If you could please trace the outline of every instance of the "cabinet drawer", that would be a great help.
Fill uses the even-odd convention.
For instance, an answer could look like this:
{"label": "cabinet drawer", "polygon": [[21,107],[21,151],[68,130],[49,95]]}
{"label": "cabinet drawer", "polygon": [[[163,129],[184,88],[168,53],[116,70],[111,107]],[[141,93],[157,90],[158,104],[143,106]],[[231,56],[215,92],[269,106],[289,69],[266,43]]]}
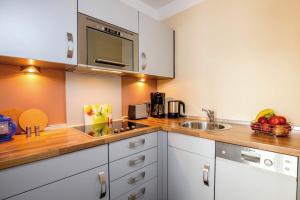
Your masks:
{"label": "cabinet drawer", "polygon": [[[107,164],[100,167],[78,174],[56,182],[50,184],[24,193],[13,197],[7,200],[94,200],[98,199],[103,200],[109,200],[109,189],[107,177],[108,166]],[[100,184],[99,174],[101,174],[102,179]]]}
{"label": "cabinet drawer", "polygon": [[194,153],[210,158],[214,158],[215,156],[215,141],[210,140],[192,136],[190,136],[178,133],[169,133],[168,136],[168,146],[174,147],[180,149],[190,152]]}
{"label": "cabinet drawer", "polygon": [[135,199],[142,200],[157,200],[157,178],[154,178],[144,184],[131,191],[126,194],[123,195],[116,199],[112,199],[115,200],[137,200]]}
{"label": "cabinet drawer", "polygon": [[139,136],[120,141],[112,143],[109,146],[109,154],[110,154],[109,158],[109,162],[137,153],[153,147],[157,146],[157,133],[155,132],[153,133]]}
{"label": "cabinet drawer", "polygon": [[155,147],[140,153],[132,155],[132,156],[124,158],[120,160],[115,161],[111,163],[110,164],[110,181],[116,180],[117,179],[136,170],[140,169],[148,165],[157,161],[157,147]]}
{"label": "cabinet drawer", "polygon": [[111,198],[113,199],[120,196],[121,195],[126,193],[131,190],[155,177],[157,177],[157,163],[153,163],[153,164],[147,166],[130,174],[123,177],[112,182],[111,182],[110,186],[111,190],[110,189]]}
{"label": "cabinet drawer", "polygon": [[0,199],[6,198],[38,187],[64,178],[99,166],[108,163],[108,149],[107,145],[104,145],[88,149],[87,149],[72,153],[32,163],[3,170],[0,171]]}

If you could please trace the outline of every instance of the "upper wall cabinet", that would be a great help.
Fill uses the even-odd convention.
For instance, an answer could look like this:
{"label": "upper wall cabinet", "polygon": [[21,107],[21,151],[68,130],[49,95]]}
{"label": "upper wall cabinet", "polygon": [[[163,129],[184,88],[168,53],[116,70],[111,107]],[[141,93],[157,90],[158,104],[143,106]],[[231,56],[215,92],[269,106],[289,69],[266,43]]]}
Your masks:
{"label": "upper wall cabinet", "polygon": [[82,13],[101,20],[120,27],[133,32],[138,33],[138,11],[117,0],[78,0],[78,11]]}
{"label": "upper wall cabinet", "polygon": [[77,0],[11,0],[0,0],[0,25],[1,29],[0,34],[0,55],[5,56],[27,58],[45,61],[68,64],[77,64]]}
{"label": "upper wall cabinet", "polygon": [[154,75],[159,76],[170,78],[174,78],[174,37],[173,30],[162,23],[151,18],[141,13],[139,15],[139,71],[144,74]]}

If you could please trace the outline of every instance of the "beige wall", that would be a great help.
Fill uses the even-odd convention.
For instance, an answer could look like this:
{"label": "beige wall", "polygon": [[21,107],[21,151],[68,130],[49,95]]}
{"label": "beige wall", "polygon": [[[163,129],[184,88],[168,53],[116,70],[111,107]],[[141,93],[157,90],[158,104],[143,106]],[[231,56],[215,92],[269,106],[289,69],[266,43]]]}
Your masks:
{"label": "beige wall", "polygon": [[176,79],[171,81],[159,81],[158,90],[166,92],[168,96],[183,100],[187,103],[187,114],[192,115],[200,115],[202,107],[213,109],[217,111],[218,118],[249,121],[253,119],[258,111],[267,107],[273,108],[278,112],[285,115],[296,124],[300,126],[300,4],[300,0],[207,0],[202,3],[167,20],[166,23],[170,24],[176,31]]}

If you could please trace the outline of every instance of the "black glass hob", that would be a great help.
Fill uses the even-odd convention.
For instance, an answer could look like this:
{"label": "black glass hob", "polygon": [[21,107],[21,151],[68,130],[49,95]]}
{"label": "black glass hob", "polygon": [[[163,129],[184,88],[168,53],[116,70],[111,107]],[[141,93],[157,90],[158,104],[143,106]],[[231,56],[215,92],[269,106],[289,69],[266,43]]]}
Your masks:
{"label": "black glass hob", "polygon": [[72,127],[79,130],[91,136],[96,137],[100,137],[105,135],[114,134],[119,134],[127,131],[134,130],[147,127],[149,126],[143,124],[127,121],[119,120],[121,121],[114,121],[110,123],[101,123],[90,125]]}

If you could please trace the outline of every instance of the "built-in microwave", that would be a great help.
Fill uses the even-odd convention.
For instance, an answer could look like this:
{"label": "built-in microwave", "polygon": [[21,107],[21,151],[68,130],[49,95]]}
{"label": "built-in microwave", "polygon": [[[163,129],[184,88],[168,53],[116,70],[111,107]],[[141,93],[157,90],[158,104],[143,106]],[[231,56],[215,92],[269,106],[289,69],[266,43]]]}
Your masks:
{"label": "built-in microwave", "polygon": [[138,41],[139,37],[137,33],[134,33],[113,25],[105,22],[80,13],[78,13],[78,65],[84,65],[93,70],[101,69],[116,70],[123,70],[137,72],[138,70]]}

